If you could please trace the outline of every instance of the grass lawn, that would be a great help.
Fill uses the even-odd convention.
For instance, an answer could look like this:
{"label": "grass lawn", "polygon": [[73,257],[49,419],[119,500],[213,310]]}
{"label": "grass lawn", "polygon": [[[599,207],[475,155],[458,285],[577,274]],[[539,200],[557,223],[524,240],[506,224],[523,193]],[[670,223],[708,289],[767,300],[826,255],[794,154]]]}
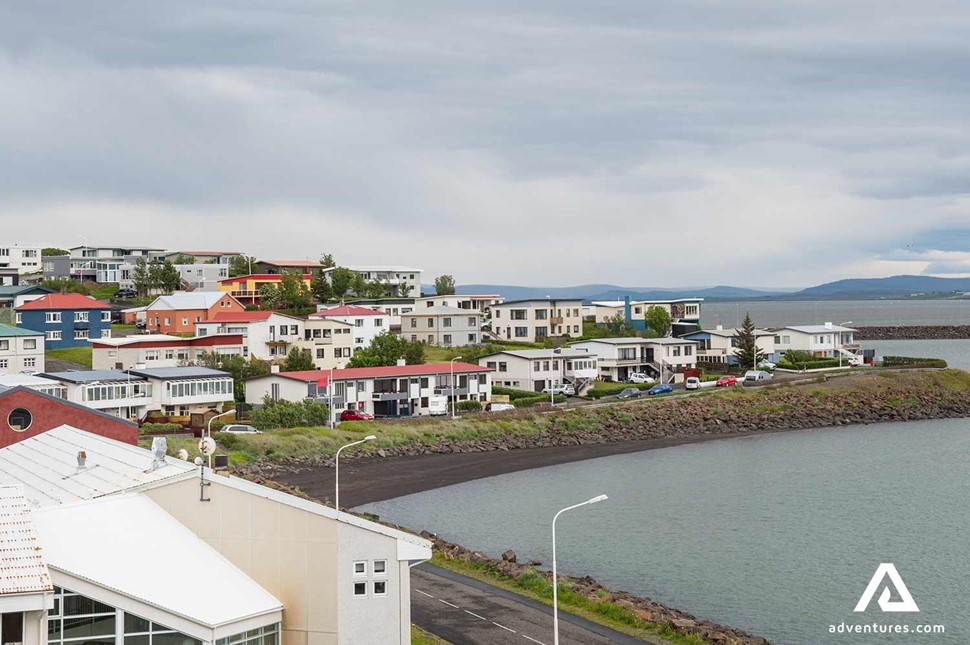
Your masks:
{"label": "grass lawn", "polygon": [[81,365],[90,369],[92,366],[92,346],[80,347],[50,350],[46,351],[46,357],[50,359],[54,359],[72,362]]}
{"label": "grass lawn", "polygon": [[132,324],[112,323],[110,328],[113,330],[132,329],[136,329],[136,325]]}
{"label": "grass lawn", "polygon": [[448,642],[434,635],[428,633],[413,624],[411,627],[411,641],[412,645],[449,645]]}

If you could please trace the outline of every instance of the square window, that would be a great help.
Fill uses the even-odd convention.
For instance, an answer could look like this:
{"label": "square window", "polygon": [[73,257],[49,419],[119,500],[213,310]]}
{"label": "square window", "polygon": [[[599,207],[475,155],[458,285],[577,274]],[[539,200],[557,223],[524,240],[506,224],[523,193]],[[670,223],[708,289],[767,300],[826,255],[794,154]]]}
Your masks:
{"label": "square window", "polygon": [[373,573],[376,575],[386,574],[386,560],[375,560],[373,563]]}
{"label": "square window", "polygon": [[358,582],[354,584],[354,596],[366,596],[367,592],[367,582]]}
{"label": "square window", "polygon": [[362,561],[354,562],[354,575],[366,575],[366,562]]}
{"label": "square window", "polygon": [[374,581],[374,596],[387,596],[387,581]]}

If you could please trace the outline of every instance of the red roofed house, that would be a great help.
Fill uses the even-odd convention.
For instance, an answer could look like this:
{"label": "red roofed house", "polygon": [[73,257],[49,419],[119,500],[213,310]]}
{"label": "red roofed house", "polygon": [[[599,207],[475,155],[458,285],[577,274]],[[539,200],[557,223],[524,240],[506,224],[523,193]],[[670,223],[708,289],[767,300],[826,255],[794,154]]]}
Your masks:
{"label": "red roofed house", "polygon": [[447,402],[472,400],[484,402],[491,400],[491,368],[457,362],[415,365],[274,373],[246,380],[246,401],[258,406],[266,395],[275,400],[301,401],[307,398],[327,400],[331,375],[333,382],[333,407],[336,413],[346,409],[361,410],[376,417],[415,416],[447,413]]}
{"label": "red roofed house", "polygon": [[244,311],[230,312],[218,312],[208,320],[196,324],[195,329],[197,336],[202,337],[218,334],[237,334],[243,337],[243,356],[272,361],[283,361],[292,347],[304,338],[304,319],[297,317],[270,311]]}
{"label": "red roofed house", "polygon": [[170,295],[160,296],[147,307],[145,315],[146,330],[161,334],[195,334],[195,323],[209,320],[218,313],[227,312],[241,312],[246,309],[237,299],[220,291],[194,291],[192,292],[176,292]]}
{"label": "red roofed house", "polygon": [[311,314],[309,318],[320,318],[353,324],[352,334],[354,350],[361,348],[368,347],[373,339],[378,335],[385,332],[390,332],[390,316],[385,312],[353,305],[341,305],[341,306]]}
{"label": "red roofed house", "polygon": [[149,334],[97,340],[92,342],[92,369],[97,370],[124,370],[140,365],[146,368],[158,368],[175,367],[196,361],[204,351],[221,355],[244,355],[245,339],[241,334],[218,334],[188,338],[174,336]]}
{"label": "red roofed house", "polygon": [[71,425],[101,436],[136,445],[138,440],[138,426],[126,420],[24,386],[10,387],[0,386],[0,449],[63,425]]}
{"label": "red roofed house", "polygon": [[89,339],[99,339],[103,337],[110,337],[111,307],[107,304],[90,297],[75,293],[51,293],[16,307],[17,326],[45,334],[45,349],[59,349],[83,346],[87,346]]}

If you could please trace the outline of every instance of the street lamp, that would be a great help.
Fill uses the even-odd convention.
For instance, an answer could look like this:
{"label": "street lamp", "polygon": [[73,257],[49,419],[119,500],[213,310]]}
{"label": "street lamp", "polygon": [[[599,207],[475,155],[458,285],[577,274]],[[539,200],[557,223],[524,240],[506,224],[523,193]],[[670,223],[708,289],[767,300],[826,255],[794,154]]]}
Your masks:
{"label": "street lamp", "polygon": [[462,358],[460,355],[451,359],[450,363],[451,375],[452,409],[452,419],[455,420],[456,418],[456,409],[457,397],[455,393],[454,366],[454,362],[457,360],[461,360]]}
{"label": "street lamp", "polygon": [[[840,370],[842,366],[842,353],[841,349],[842,341],[842,333],[841,329],[840,329],[838,333],[838,337],[839,341],[838,345],[839,365]],[[852,321],[847,321],[843,323],[838,323],[840,328],[845,325],[852,324]]]}
{"label": "street lamp", "polygon": [[[235,414],[236,410],[232,409],[218,414],[211,417],[208,421],[206,427],[206,432],[204,437],[203,435],[203,440],[207,437],[211,437],[211,422],[217,418],[231,414]],[[212,466],[212,455],[208,454],[208,459],[210,470]]]}
{"label": "street lamp", "polygon": [[334,372],[334,368],[331,366],[327,387],[330,429],[334,431],[335,425],[335,418],[334,413],[333,398],[335,387],[333,380]]}
{"label": "street lamp", "polygon": [[557,570],[556,549],[556,522],[560,515],[566,512],[583,506],[600,502],[608,499],[608,495],[602,494],[584,502],[567,507],[556,513],[552,522],[552,574],[554,621],[554,645],[559,645],[558,614]]}
{"label": "street lamp", "polygon": [[335,509],[339,512],[340,508],[339,503],[339,460],[340,452],[347,448],[371,441],[376,440],[376,436],[372,435],[368,435],[364,439],[349,443],[338,449],[335,455]]}

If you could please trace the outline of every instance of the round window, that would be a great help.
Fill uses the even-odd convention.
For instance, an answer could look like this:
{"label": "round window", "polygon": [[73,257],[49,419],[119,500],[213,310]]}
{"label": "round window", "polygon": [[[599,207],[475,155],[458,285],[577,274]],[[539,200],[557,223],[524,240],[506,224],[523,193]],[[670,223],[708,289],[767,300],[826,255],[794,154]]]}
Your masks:
{"label": "round window", "polygon": [[32,415],[27,409],[21,408],[15,408],[8,416],[8,424],[13,431],[22,432],[28,429],[32,422]]}

